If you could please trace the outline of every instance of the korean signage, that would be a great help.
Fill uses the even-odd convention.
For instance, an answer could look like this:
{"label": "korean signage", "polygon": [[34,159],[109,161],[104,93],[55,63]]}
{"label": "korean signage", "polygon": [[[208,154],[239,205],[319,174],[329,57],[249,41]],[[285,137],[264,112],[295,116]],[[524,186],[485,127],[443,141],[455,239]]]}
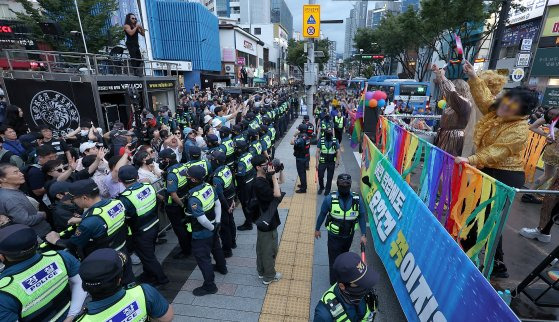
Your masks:
{"label": "korean signage", "polygon": [[503,37],[502,44],[503,47],[510,47],[517,46],[523,44],[524,39],[525,41],[536,39],[538,35],[540,29],[541,19],[536,19],[529,21],[512,26],[508,26],[505,30]]}
{"label": "korean signage", "polygon": [[544,24],[544,27],[542,31],[541,37],[555,36],[559,36],[559,6],[554,6],[556,7],[551,7],[549,8],[546,20]]}
{"label": "korean signage", "polygon": [[245,65],[245,57],[237,57],[237,64],[240,65]]}
{"label": "korean signage", "polygon": [[303,37],[308,38],[318,38],[320,35],[320,5],[303,5]]}
{"label": "korean signage", "polygon": [[554,108],[555,108],[559,107],[559,88],[551,88],[547,87],[544,93],[542,104],[544,106],[548,106]]}
{"label": "korean signage", "polygon": [[533,63],[531,71],[531,76],[559,76],[559,48],[539,48],[536,53]]}
{"label": "korean signage", "polygon": [[123,81],[100,81],[96,84],[98,84],[98,91],[102,93],[105,92],[125,92],[130,88],[134,88],[140,91],[143,87],[143,83],[139,81],[133,81],[129,82]]}
{"label": "korean signage", "polygon": [[236,32],[235,36],[235,40],[236,50],[247,53],[253,55],[257,55],[256,49],[257,45],[256,41],[244,35],[239,32]]}
{"label": "korean signage", "polygon": [[154,66],[155,69],[160,69],[167,70],[169,67],[171,70],[186,71],[192,71],[192,62],[190,61],[155,61]]}
{"label": "korean signage", "polygon": [[281,26],[280,24],[274,24],[274,38],[279,38],[283,40],[287,43],[287,42],[289,38],[286,31]]}
{"label": "korean signage", "polygon": [[530,58],[531,54],[529,53],[519,53],[517,57],[516,67],[527,67],[529,66]]}
{"label": "korean signage", "polygon": [[147,85],[148,90],[169,89],[173,89],[175,87],[175,83],[172,81],[149,81],[148,80]]}
{"label": "korean signage", "polygon": [[522,41],[520,50],[523,51],[530,51],[532,47],[533,41],[533,39],[531,38],[527,39],[523,39]]}
{"label": "korean signage", "polygon": [[542,16],[544,13],[546,5],[546,0],[515,0],[514,3],[519,5],[519,7],[515,9],[511,8],[509,16],[508,26],[536,18]]}

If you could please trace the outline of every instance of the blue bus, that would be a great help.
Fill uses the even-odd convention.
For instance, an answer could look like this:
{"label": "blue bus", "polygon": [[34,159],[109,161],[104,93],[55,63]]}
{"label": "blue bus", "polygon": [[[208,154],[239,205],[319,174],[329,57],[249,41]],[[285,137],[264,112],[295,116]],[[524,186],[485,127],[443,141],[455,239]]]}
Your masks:
{"label": "blue bus", "polygon": [[412,107],[415,111],[419,109],[424,109],[429,106],[430,94],[430,83],[424,82],[418,82],[412,79],[386,79],[381,81],[377,81],[370,79],[368,82],[368,91],[382,90],[388,94],[387,102],[394,102],[397,106],[400,101],[404,106],[408,105]]}
{"label": "blue bus", "polygon": [[349,80],[348,81],[348,85],[346,89],[348,92],[357,94],[362,92],[365,86],[365,84],[368,80],[366,78],[362,77],[356,77]]}

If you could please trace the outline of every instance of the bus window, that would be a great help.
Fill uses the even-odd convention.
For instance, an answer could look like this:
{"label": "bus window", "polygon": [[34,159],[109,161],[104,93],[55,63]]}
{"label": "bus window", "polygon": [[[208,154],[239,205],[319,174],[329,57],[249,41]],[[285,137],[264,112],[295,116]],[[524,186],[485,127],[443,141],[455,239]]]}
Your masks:
{"label": "bus window", "polygon": [[404,96],[425,96],[427,91],[427,85],[404,84],[401,84],[400,87],[399,95]]}
{"label": "bus window", "polygon": [[387,102],[390,102],[394,100],[394,90],[395,90],[394,86],[390,86],[385,85],[381,86],[380,85],[380,90],[384,91],[387,95]]}

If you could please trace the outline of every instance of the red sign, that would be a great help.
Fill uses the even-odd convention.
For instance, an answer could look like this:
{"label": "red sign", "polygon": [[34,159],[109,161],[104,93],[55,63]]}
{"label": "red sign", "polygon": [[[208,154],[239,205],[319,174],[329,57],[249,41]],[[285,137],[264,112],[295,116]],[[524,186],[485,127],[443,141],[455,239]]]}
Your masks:
{"label": "red sign", "polygon": [[237,64],[240,65],[245,65],[245,57],[237,57]]}
{"label": "red sign", "polygon": [[10,26],[9,26],[4,25],[0,26],[0,33],[11,33],[13,32]]}
{"label": "red sign", "polygon": [[373,55],[372,58],[375,59],[384,59],[385,56],[383,55]]}

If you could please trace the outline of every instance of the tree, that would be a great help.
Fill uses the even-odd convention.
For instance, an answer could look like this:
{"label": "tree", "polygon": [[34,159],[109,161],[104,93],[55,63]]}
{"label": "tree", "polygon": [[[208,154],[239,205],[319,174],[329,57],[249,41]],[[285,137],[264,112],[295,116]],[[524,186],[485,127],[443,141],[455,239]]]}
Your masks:
{"label": "tree", "polygon": [[[49,43],[55,50],[64,51],[75,51],[84,52],[82,37],[73,35],[71,31],[80,31],[80,29],[75,7],[72,0],[38,0],[35,6],[31,0],[15,0],[23,6],[25,13],[16,13],[18,19],[24,22],[30,27],[32,35],[35,41]],[[115,46],[124,36],[121,26],[112,26],[110,20],[116,10],[118,10],[118,0],[77,0],[87,45],[89,52],[93,53],[97,52],[106,46]],[[60,27],[60,35],[47,35],[40,29],[39,22],[56,22]]]}
{"label": "tree", "polygon": [[[302,70],[304,70],[304,65],[307,61],[307,55],[304,51],[304,45],[305,41],[297,41],[291,38],[288,43],[287,61],[289,65],[298,66]],[[329,58],[329,47],[330,41],[326,39],[315,41],[315,51],[322,51],[325,57],[315,58],[315,63],[319,63],[319,70],[323,70],[324,64],[328,62]]]}

